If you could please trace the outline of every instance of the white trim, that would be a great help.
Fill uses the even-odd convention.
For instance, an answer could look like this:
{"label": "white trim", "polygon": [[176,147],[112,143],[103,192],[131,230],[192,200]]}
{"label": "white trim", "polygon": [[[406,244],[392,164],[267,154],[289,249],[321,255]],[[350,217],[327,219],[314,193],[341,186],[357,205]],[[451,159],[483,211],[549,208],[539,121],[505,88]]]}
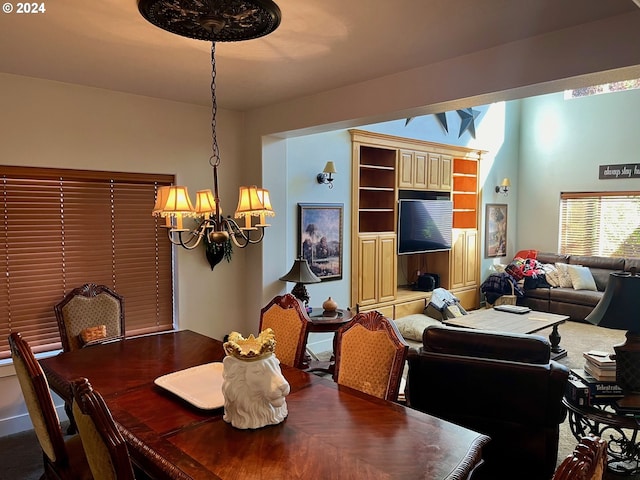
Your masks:
{"label": "white trim", "polygon": [[[25,414],[19,415],[12,417],[0,419],[0,437],[2,437],[29,430],[33,429],[33,425],[29,416],[26,412]],[[67,417],[64,409],[64,405],[58,405],[56,409],[61,422],[66,421]]]}
{"label": "white trim", "polygon": [[[15,376],[15,371],[12,358],[0,360],[0,378],[12,376]],[[60,353],[63,350],[55,350],[36,354],[35,356],[38,360],[54,356]]]}

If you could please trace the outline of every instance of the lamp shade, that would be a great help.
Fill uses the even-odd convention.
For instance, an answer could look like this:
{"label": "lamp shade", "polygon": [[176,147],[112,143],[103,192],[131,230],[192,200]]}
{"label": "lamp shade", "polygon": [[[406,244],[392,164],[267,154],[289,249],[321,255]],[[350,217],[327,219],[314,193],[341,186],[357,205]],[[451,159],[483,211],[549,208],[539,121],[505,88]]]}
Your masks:
{"label": "lamp shade", "polygon": [[[216,204],[215,199],[211,190],[209,189],[197,191],[196,196],[196,201],[195,212],[199,215],[208,215],[212,214],[216,212]],[[220,208],[220,213],[222,213],[221,210]]]}
{"label": "lamp shade", "polygon": [[288,273],[280,278],[281,281],[285,281],[305,284],[318,283],[322,280],[316,276],[311,270],[306,259],[300,257],[295,260],[293,265]]}
{"label": "lamp shade", "polygon": [[337,173],[335,167],[334,162],[332,161],[328,161],[325,166],[323,172],[323,173],[330,174]]}
{"label": "lamp shade", "polygon": [[505,177],[502,181],[500,185],[502,187],[510,187],[510,182],[509,178]]}
{"label": "lamp shade", "polygon": [[195,216],[195,211],[189,197],[187,187],[183,186],[171,186],[169,190],[163,210],[163,214],[172,214],[188,216]]}
{"label": "lamp shade", "polygon": [[163,213],[165,205],[169,196],[170,186],[160,186],[157,190],[156,201],[152,213],[155,216],[161,215]]}
{"label": "lamp shade", "polygon": [[264,207],[260,200],[256,186],[241,186],[239,189],[239,198],[237,208],[235,213],[235,217],[258,216]]}
{"label": "lamp shade", "polygon": [[273,210],[270,200],[270,195],[269,190],[262,188],[257,188],[258,197],[263,206],[263,208],[260,213],[263,215],[271,216],[275,216],[275,212]]}
{"label": "lamp shade", "polygon": [[625,272],[614,272],[609,275],[609,280],[602,298],[591,313],[586,317],[586,321],[595,325],[607,328],[614,329],[627,330],[636,333],[640,333],[640,316],[639,312],[640,294],[640,276]]}

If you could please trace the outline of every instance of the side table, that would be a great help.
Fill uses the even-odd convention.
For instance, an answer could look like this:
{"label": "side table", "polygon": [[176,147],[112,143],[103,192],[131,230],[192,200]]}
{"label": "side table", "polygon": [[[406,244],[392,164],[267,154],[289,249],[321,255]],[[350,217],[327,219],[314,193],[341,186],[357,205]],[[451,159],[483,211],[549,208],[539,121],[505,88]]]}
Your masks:
{"label": "side table", "polygon": [[634,475],[640,473],[640,443],[638,443],[638,435],[640,428],[640,417],[635,415],[617,413],[610,403],[606,403],[587,406],[579,406],[572,403],[565,396],[562,403],[567,407],[570,429],[577,440],[590,432],[599,436],[607,441],[608,470],[617,474]]}
{"label": "side table", "polygon": [[[330,315],[321,308],[313,308],[309,315],[311,322],[309,326],[309,332],[320,333],[334,333],[334,344],[335,342],[335,334],[340,327],[350,321],[353,316],[353,311],[340,309]],[[326,361],[321,361],[316,358],[312,358],[313,354],[310,355],[308,350],[306,362],[308,366],[305,370],[309,372],[321,372],[333,374],[335,363],[335,358],[333,354],[330,360]]]}

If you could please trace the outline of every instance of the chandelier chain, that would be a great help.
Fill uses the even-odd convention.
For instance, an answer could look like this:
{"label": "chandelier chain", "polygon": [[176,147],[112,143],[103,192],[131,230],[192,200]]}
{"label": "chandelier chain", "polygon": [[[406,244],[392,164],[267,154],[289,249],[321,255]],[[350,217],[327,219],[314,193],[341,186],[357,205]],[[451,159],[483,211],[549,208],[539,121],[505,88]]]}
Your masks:
{"label": "chandelier chain", "polygon": [[220,163],[220,157],[216,134],[216,127],[217,105],[216,94],[215,92],[216,78],[215,49],[215,42],[212,42],[211,51],[211,63],[212,67],[211,86],[210,84],[212,101],[211,119],[212,139],[212,155],[209,162],[212,166],[218,166]]}

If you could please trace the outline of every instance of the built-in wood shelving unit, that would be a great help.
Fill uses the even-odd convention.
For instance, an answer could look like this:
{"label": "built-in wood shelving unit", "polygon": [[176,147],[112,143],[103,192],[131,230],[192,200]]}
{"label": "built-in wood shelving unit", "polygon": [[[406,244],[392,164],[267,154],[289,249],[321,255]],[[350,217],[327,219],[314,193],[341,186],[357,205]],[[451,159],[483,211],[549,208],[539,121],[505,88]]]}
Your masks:
{"label": "built-in wood shelving unit", "polygon": [[[350,305],[366,310],[375,309],[392,318],[422,311],[432,293],[408,290],[405,284],[415,280],[416,271],[438,273],[442,281],[441,285],[460,297],[465,308],[476,308],[479,297],[477,281],[479,260],[477,247],[479,207],[478,178],[480,157],[484,152],[472,149],[350,129],[353,149],[353,177],[351,242],[352,246],[351,263],[352,284]],[[452,250],[402,256],[402,261],[397,254],[397,198],[450,198],[453,203],[453,229],[454,243]],[[401,270],[406,270],[406,277],[397,285]]]}

